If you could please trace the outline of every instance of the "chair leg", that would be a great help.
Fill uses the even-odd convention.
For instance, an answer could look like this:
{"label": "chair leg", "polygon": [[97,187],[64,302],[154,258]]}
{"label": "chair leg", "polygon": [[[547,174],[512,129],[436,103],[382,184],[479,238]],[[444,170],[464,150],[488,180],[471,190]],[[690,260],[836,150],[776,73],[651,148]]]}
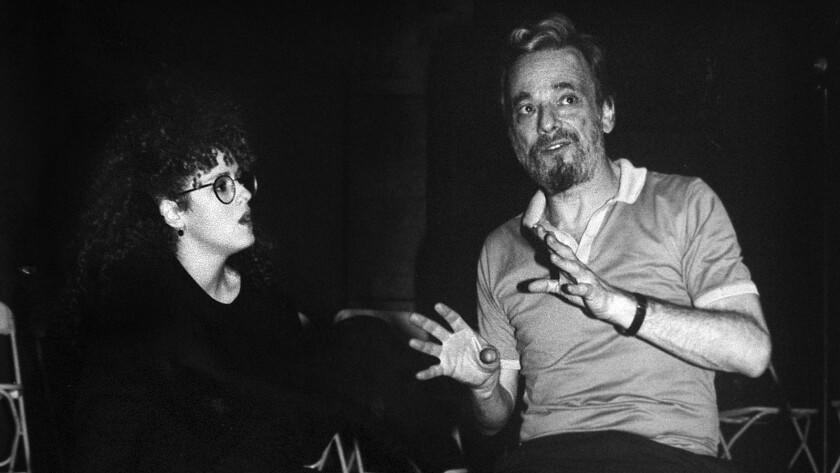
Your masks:
{"label": "chair leg", "polygon": [[27,424],[26,417],[26,413],[23,396],[19,395],[18,404],[20,409],[21,431],[23,446],[23,450],[25,462],[25,471],[29,471],[31,467],[30,458],[30,447]]}
{"label": "chair leg", "polygon": [[358,440],[354,438],[354,447],[356,451],[357,455],[357,461],[358,469],[359,473],[366,473],[365,467],[364,466],[360,449],[359,450]]}
{"label": "chair leg", "polygon": [[14,471],[19,459],[18,455],[21,449],[23,443],[25,465],[23,471],[29,471],[29,460],[28,443],[26,435],[27,433],[21,405],[22,396],[15,386],[11,391],[4,389],[0,391],[0,397],[8,404],[10,420],[12,424],[10,429],[11,443],[8,456],[0,461],[0,467],[4,467],[8,466],[8,471]]}
{"label": "chair leg", "polygon": [[355,469],[356,473],[366,473],[358,440],[354,437],[352,449],[346,453],[342,442],[340,434],[336,433],[331,438],[318,461],[310,465],[306,465],[307,468],[323,471],[327,463],[330,454],[334,448],[338,457],[338,462],[342,473],[350,473]]}
{"label": "chair leg", "polygon": [[819,469],[807,444],[808,435],[810,431],[811,419],[810,415],[807,415],[803,418],[804,422],[804,427],[800,425],[796,417],[791,413],[789,417],[798,436],[800,441],[800,444],[791,459],[788,465],[788,469],[792,468],[801,453],[804,452],[814,473],[820,473]]}
{"label": "chair leg", "polygon": [[723,459],[732,460],[731,453],[731,448],[735,443],[751,426],[762,418],[769,414],[762,412],[754,415],[746,422],[732,435],[728,441],[726,439],[723,434],[722,429],[719,428],[719,433],[723,450]]}
{"label": "chair leg", "polygon": [[[838,457],[833,466],[830,473],[837,473],[840,469],[840,454],[838,454]],[[840,420],[840,401],[833,401],[832,404],[835,409],[837,416],[839,422]]]}
{"label": "chair leg", "polygon": [[720,458],[728,460],[731,460],[731,453],[726,439],[723,433],[722,428],[719,427],[719,444],[721,448],[721,451],[719,455]]}

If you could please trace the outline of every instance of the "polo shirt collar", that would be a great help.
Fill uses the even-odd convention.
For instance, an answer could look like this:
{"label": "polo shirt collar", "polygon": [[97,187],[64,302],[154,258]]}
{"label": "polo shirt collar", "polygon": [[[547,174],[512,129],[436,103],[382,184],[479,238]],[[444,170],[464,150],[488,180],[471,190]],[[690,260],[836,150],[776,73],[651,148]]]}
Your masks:
{"label": "polo shirt collar", "polygon": [[[638,198],[644,186],[646,178],[647,169],[634,167],[629,160],[621,158],[612,163],[613,167],[618,167],[620,174],[619,187],[616,195],[607,202],[609,204],[620,202],[628,204],[633,204]],[[544,216],[547,198],[542,190],[538,190],[531,200],[523,215],[522,223],[525,227],[530,228],[541,220]]]}

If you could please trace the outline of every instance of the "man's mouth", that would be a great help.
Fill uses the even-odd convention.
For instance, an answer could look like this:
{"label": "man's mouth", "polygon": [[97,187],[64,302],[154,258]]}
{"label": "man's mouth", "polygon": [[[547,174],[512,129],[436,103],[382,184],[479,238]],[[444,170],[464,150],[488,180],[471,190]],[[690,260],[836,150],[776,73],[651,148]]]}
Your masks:
{"label": "man's mouth", "polygon": [[248,211],[239,219],[239,223],[245,225],[250,225],[251,223],[251,213],[252,212]]}
{"label": "man's mouth", "polygon": [[572,144],[574,140],[566,139],[565,138],[552,141],[548,143],[537,148],[537,155],[553,155],[564,148]]}
{"label": "man's mouth", "polygon": [[546,146],[543,147],[542,151],[554,151],[571,144],[571,140],[565,139],[560,139],[562,140],[557,140],[550,143]]}
{"label": "man's mouth", "polygon": [[552,135],[543,135],[538,138],[534,148],[537,154],[554,154],[559,151],[568,146],[579,142],[578,138],[575,133],[570,130],[561,129]]}

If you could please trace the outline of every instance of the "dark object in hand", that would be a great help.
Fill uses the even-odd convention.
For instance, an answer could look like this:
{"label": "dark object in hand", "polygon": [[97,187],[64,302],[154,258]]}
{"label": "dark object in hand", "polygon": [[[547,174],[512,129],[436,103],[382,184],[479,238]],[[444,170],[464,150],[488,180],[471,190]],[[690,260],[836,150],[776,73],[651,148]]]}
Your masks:
{"label": "dark object in hand", "polygon": [[479,357],[482,363],[487,364],[491,364],[495,362],[498,358],[498,351],[493,347],[488,347],[481,350]]}

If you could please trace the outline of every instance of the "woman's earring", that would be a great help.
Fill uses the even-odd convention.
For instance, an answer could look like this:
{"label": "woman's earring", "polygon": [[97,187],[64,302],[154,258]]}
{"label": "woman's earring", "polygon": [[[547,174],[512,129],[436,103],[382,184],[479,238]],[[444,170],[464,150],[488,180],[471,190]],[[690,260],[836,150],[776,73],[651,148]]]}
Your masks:
{"label": "woman's earring", "polygon": [[177,231],[178,236],[181,237],[184,235],[184,231],[183,228],[179,228]]}

